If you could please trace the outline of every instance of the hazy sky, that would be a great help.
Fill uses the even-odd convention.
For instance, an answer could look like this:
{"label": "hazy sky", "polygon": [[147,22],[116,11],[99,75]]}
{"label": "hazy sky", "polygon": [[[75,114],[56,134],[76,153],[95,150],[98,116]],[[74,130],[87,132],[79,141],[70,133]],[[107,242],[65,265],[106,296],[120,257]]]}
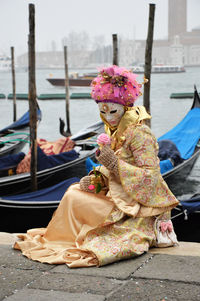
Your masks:
{"label": "hazy sky", "polygon": [[[107,43],[112,43],[112,34],[116,33],[128,38],[140,38],[145,39],[147,34],[149,3],[156,3],[155,20],[155,25],[154,38],[166,38],[168,31],[168,0],[157,0],[153,1],[143,0],[102,0],[98,1],[90,0],[35,0],[31,1],[25,0],[0,0],[0,52],[5,52],[10,55],[10,46],[14,46],[17,54],[20,54],[27,51],[28,27],[28,3],[35,3],[36,19],[36,49],[41,51],[51,47],[51,41],[55,40],[58,50],[61,50],[61,39],[72,31],[80,32],[85,30],[92,37],[96,35],[105,35]],[[199,15],[200,7],[200,0],[188,0],[188,30],[200,25]]]}

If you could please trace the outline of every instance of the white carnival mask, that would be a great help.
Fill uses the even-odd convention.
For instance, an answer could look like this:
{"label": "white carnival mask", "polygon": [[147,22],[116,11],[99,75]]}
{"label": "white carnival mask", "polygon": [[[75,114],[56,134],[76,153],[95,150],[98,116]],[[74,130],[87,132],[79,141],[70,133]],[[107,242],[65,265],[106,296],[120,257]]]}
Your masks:
{"label": "white carnival mask", "polygon": [[120,104],[114,103],[107,102],[109,103],[107,103],[103,102],[99,102],[98,105],[100,112],[107,122],[113,127],[117,126],[119,123],[124,113],[124,106]]}

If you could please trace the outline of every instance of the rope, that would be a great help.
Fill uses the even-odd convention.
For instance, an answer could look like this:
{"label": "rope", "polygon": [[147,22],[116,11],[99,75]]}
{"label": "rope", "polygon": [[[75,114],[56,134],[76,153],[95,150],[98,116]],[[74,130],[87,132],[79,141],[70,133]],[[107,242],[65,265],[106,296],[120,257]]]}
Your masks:
{"label": "rope", "polygon": [[171,220],[183,214],[184,214],[184,212],[180,212],[182,213],[179,213],[176,215],[172,217],[171,216]]}
{"label": "rope", "polygon": [[176,215],[172,217],[171,216],[171,220],[183,214],[185,215],[184,220],[188,220],[187,209],[185,209],[185,210],[180,213],[179,213]]}
{"label": "rope", "polygon": [[3,137],[18,135],[29,135],[30,137],[30,134],[26,132],[27,133],[23,132],[18,132],[16,133],[7,134],[6,136]]}
{"label": "rope", "polygon": [[12,139],[10,140],[4,141],[0,141],[0,144],[4,144],[16,141],[25,142],[30,144],[31,142],[27,140],[23,139]]}

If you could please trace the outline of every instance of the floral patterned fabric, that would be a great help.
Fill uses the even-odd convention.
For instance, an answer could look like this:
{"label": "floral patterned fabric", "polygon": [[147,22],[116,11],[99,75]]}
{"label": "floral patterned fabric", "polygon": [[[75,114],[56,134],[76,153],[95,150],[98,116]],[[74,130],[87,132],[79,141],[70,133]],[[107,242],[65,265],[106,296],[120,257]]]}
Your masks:
{"label": "floral patterned fabric", "polygon": [[117,261],[140,255],[147,251],[148,251],[149,247],[153,245],[155,238],[154,226],[155,218],[151,217],[145,218],[135,218],[124,215],[125,216],[114,223],[109,224],[108,220],[111,218],[109,217],[107,221],[107,225],[102,226],[89,232],[85,239],[83,246],[85,249],[89,250],[95,254],[98,260],[98,265],[102,266]]}
{"label": "floral patterned fabric", "polygon": [[170,190],[160,174],[159,160],[157,156],[158,152],[158,145],[156,139],[151,133],[150,129],[145,125],[140,125],[136,126],[132,125],[124,132],[125,142],[118,152],[119,161],[118,168],[119,166],[120,177],[123,188],[132,199],[147,207],[153,207],[157,208],[168,207],[172,205],[177,204],[177,200]]}

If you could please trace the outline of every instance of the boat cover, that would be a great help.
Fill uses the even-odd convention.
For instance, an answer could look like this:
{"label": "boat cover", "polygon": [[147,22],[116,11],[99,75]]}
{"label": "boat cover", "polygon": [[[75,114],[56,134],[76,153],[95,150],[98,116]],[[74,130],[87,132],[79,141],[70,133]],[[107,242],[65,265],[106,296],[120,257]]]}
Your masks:
{"label": "boat cover", "polygon": [[93,167],[96,167],[102,165],[100,164],[96,164],[89,156],[86,160],[86,169],[88,174],[92,169],[93,171]]}
{"label": "boat cover", "polygon": [[159,138],[158,141],[166,139],[171,141],[174,142],[180,153],[182,158],[186,160],[190,158],[193,154],[196,146],[200,138],[200,108],[195,108],[191,110],[190,110],[183,120],[176,126],[171,130]]}
{"label": "boat cover", "polygon": [[[185,159],[185,160],[190,158],[193,154],[196,146],[200,138],[200,108],[192,108],[194,109],[190,110],[183,120],[176,126],[171,130],[162,136],[158,139],[158,142],[162,140],[170,140],[175,144],[179,151],[181,155],[181,158]],[[163,174],[168,171],[174,168],[170,160],[164,160],[160,162],[161,174]]]}
{"label": "boat cover", "polygon": [[79,156],[79,155],[75,150],[67,151],[69,152],[64,152],[59,154],[51,155],[50,156],[45,154],[39,146],[37,148],[37,155],[38,153],[37,162],[37,170],[39,171],[57,166],[74,160],[78,158]]}
{"label": "boat cover", "polygon": [[200,211],[200,201],[190,201],[188,202],[180,201],[181,205],[182,203],[183,210],[187,210],[188,215],[190,213],[192,213],[196,211]]}
{"label": "boat cover", "polygon": [[80,181],[80,179],[76,177],[72,177],[74,178],[67,179],[57,184],[50,187],[46,188],[36,191],[23,194],[1,197],[0,199],[7,200],[16,201],[20,203],[21,202],[28,202],[26,203],[33,202],[44,202],[57,201],[61,200],[68,187],[72,184]]}
{"label": "boat cover", "polygon": [[10,168],[14,166],[17,166],[21,160],[25,157],[25,153],[21,152],[17,154],[13,154],[5,156],[0,157],[0,170],[6,169],[5,170]]}
{"label": "boat cover", "polygon": [[[10,125],[0,130],[0,133],[2,133],[7,130],[9,129],[14,130],[22,128],[29,125],[30,118],[29,117],[29,111],[27,111],[23,116],[16,121]],[[37,112],[37,117],[38,121],[40,121],[42,117],[42,114],[40,109],[38,109]]]}
{"label": "boat cover", "polygon": [[[49,155],[51,156],[46,155],[38,145],[37,150],[37,170],[39,171],[50,168],[69,162],[78,158],[79,154],[74,150],[69,151],[54,155]],[[16,166],[22,161],[25,156],[25,155],[22,151],[21,153],[8,155],[6,156],[0,157],[0,170],[7,169],[12,168],[10,167]]]}
{"label": "boat cover", "polygon": [[183,210],[187,210],[187,212],[188,214],[196,211],[200,211],[200,194],[196,193],[198,194],[196,194],[189,199],[181,200],[180,201],[180,202],[182,206]]}

